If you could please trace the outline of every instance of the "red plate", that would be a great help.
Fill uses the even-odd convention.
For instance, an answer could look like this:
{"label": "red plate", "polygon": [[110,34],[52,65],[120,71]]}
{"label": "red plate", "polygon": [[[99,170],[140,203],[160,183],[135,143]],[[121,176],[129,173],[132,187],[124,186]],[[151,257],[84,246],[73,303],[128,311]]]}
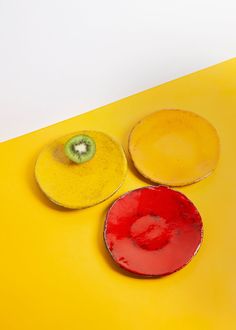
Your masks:
{"label": "red plate", "polygon": [[201,217],[198,211],[191,201],[185,196],[179,192],[163,186],[150,186],[131,191],[117,199],[109,210],[107,214],[105,225],[104,236],[106,245],[115,262],[120,266],[128,271],[139,275],[150,276],[158,276],[170,274],[180,269],[187,264],[196,253],[201,243],[203,227]]}

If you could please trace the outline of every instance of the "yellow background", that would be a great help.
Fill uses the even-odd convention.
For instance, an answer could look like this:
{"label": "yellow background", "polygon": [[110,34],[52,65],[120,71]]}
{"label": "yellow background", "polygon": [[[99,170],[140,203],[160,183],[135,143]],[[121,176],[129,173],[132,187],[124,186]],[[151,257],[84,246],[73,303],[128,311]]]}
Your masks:
{"label": "yellow background", "polygon": [[[236,329],[236,156],[236,58],[218,65],[146,91],[85,114],[18,138],[0,144],[0,171],[1,175],[0,194],[0,252],[1,259],[0,278],[0,330],[44,330],[104,329],[118,330],[181,329],[200,330]],[[134,169],[129,161],[128,176],[121,189],[110,199],[94,207],[80,211],[68,211],[54,205],[41,193],[34,180],[34,166],[38,153],[44,145],[61,136],[77,130],[89,129],[100,130],[112,135],[121,142],[127,151],[127,139],[130,130],[136,122],[146,115],[163,108],[177,108],[194,111],[209,120],[217,129],[221,143],[221,154],[219,163],[215,173],[203,181],[187,187],[179,189],[191,199],[198,208],[203,218],[205,231],[203,245],[190,264],[179,272],[160,279],[140,279],[129,276],[115,267],[104,247],[102,235],[104,219],[108,206],[119,196],[129,190],[148,184]]]}

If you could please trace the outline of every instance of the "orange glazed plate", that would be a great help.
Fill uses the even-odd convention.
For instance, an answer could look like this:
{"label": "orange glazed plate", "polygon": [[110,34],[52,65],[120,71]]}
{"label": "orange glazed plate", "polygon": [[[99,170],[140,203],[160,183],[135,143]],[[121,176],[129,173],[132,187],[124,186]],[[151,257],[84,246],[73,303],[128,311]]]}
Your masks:
{"label": "orange glazed plate", "polygon": [[192,112],[179,110],[160,110],[146,117],[137,124],[133,129],[130,135],[129,144],[129,150],[135,166],[142,175],[154,182],[171,186],[184,186],[198,181],[211,174],[217,164],[219,156],[219,141],[217,133],[214,127],[206,120],[202,117]]}

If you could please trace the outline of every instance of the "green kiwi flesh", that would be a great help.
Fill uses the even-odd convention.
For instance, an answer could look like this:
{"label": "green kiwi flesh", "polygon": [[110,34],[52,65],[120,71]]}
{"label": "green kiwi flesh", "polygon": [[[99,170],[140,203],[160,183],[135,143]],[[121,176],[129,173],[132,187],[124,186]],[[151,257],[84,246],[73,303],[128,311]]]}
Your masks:
{"label": "green kiwi flesh", "polygon": [[64,147],[64,151],[67,157],[72,161],[78,164],[86,162],[93,158],[95,154],[96,150],[96,144],[94,140],[90,137],[86,135],[78,135],[71,138],[65,143]]}

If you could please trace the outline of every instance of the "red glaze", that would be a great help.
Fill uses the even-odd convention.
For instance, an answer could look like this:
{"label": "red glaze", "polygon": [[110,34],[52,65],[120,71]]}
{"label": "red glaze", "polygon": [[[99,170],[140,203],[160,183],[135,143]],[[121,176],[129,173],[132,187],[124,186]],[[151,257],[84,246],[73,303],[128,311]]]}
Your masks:
{"label": "red glaze", "polygon": [[120,266],[133,273],[146,276],[159,276],[169,274],[174,272],[186,265],[196,253],[200,245],[202,238],[202,222],[201,217],[197,209],[189,199],[179,192],[163,186],[150,186],[131,191],[121,197],[112,205],[107,214],[104,235],[106,245],[114,260]]}

